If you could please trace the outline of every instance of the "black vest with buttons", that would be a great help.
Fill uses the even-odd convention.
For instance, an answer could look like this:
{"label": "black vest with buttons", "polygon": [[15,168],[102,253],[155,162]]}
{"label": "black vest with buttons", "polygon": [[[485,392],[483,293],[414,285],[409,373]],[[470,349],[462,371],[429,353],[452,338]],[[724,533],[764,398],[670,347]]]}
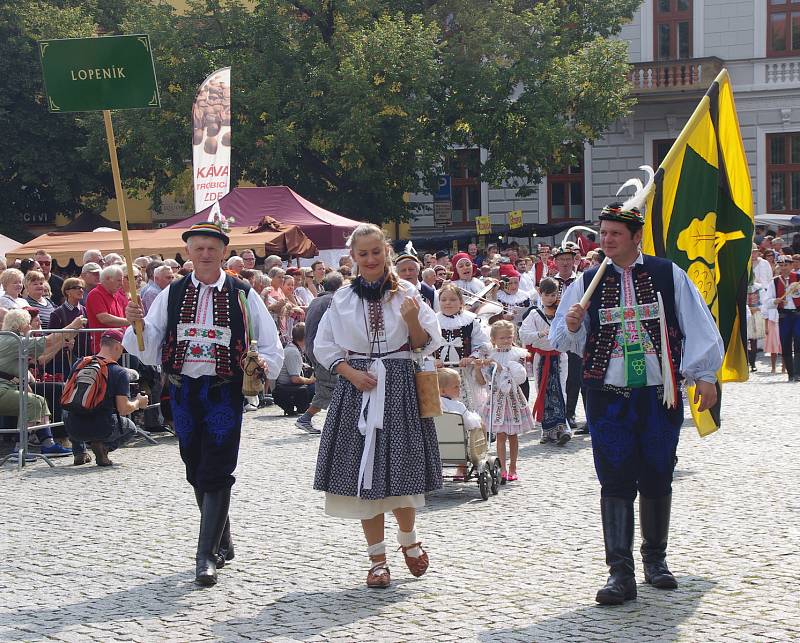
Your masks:
{"label": "black vest with buttons", "polygon": [[[619,307],[621,300],[621,274],[612,266],[608,266],[600,284],[592,295],[587,313],[590,324],[584,354],[583,385],[590,388],[602,387],[611,356],[616,343],[620,324],[600,325],[599,310]],[[643,254],[643,263],[634,265],[632,271],[636,304],[657,303],[657,293],[661,292],[666,321],[668,339],[673,371],[676,381],[681,380],[680,367],[684,336],[677,319],[674,296],[673,265],[671,261]],[[658,319],[640,321],[650,337],[660,360],[662,353],[660,328]],[[584,289],[588,287],[598,268],[594,268],[583,273]]]}

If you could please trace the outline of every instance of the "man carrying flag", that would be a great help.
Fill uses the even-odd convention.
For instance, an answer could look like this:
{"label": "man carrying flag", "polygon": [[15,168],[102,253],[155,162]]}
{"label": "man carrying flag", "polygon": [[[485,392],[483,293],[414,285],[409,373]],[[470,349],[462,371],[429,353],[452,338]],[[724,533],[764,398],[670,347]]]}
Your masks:
{"label": "man carrying flag", "polygon": [[723,344],[708,308],[686,273],[668,260],[642,254],[639,249],[644,219],[634,202],[611,203],[600,214],[600,244],[610,263],[585,308],[579,303],[599,268],[588,271],[565,290],[549,335],[556,349],[583,355],[583,384],[586,388],[586,411],[597,475],[601,485],[601,511],[607,564],[610,568],[610,577],[595,599],[602,604],[617,605],[637,596],[632,550],[634,526],[634,499],[640,495],[640,518],[645,581],[659,588],[672,589],[678,586],[665,561],[671,505],[671,486],[680,428],[683,421],[683,404],[675,383],[684,378],[696,386],[702,409],[716,404],[716,373],[722,364]]}
{"label": "man carrying flag", "polygon": [[[551,330],[551,340],[559,351],[584,348],[584,378],[587,388],[587,415],[601,491],[601,506],[606,556],[612,574],[595,599],[602,604],[619,604],[636,596],[632,553],[633,500],[639,491],[644,579],[659,589],[678,587],[666,564],[674,457],[683,413],[677,381],[682,377],[687,380],[689,401],[700,435],[707,435],[719,426],[718,374],[722,381],[747,380],[745,306],[753,223],[749,174],[727,73],[723,70],[699,105],[656,173],[645,187],[633,179],[622,187],[639,184],[640,190],[628,202],[608,205],[601,216],[601,245],[614,268],[605,275],[605,264],[587,273],[565,292]],[[647,222],[640,212],[647,202]]]}

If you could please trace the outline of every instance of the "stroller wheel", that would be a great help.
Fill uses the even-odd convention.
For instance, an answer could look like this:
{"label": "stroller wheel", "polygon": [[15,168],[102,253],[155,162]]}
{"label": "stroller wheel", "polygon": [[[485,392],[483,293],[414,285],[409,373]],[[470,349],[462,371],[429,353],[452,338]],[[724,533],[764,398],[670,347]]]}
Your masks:
{"label": "stroller wheel", "polygon": [[491,472],[490,474],[491,478],[490,490],[493,496],[499,494],[499,487],[501,484],[501,474],[499,466],[495,465],[490,467],[487,463],[487,470]]}
{"label": "stroller wheel", "polygon": [[488,470],[484,470],[480,475],[478,480],[481,496],[483,500],[488,500],[490,493],[490,475]]}

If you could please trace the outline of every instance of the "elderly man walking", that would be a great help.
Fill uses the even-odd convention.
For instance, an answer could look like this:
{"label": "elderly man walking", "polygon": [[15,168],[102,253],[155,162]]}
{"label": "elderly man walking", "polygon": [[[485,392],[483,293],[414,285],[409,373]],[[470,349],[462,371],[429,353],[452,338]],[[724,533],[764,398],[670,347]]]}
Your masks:
{"label": "elderly man walking", "polygon": [[258,294],[245,282],[226,274],[221,268],[229,240],[226,222],[217,218],[191,227],[182,234],[188,256],[195,266],[192,273],[172,283],[157,296],[145,317],[141,307],[132,302],[127,305],[126,315],[130,322],[143,320],[144,350],[139,350],[132,328],[127,331],[122,344],[145,364],[160,365],[169,378],[170,401],[182,459],[185,465],[187,481],[192,485],[201,514],[195,573],[196,582],[204,587],[217,583],[217,570],[234,556],[228,512],[238,455],[243,411],[243,378],[242,359],[251,341],[256,342],[260,365],[271,379],[277,378],[283,361],[283,353],[275,326]]}

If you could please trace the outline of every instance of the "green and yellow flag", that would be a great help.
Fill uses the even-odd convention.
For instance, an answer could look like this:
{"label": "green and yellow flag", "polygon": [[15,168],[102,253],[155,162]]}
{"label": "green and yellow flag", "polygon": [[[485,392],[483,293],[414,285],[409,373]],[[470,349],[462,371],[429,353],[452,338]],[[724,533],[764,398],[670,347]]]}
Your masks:
{"label": "green and yellow flag", "polygon": [[[643,252],[668,258],[686,271],[706,301],[716,321],[726,349],[723,365],[718,375],[719,382],[746,381],[748,376],[746,322],[745,309],[754,221],[754,214],[749,169],[743,146],[728,72],[724,69],[712,84],[655,174],[654,186],[648,198],[643,240]],[[701,435],[707,435],[720,427],[719,405],[701,414],[692,402],[694,391],[690,389],[689,396],[693,418]]]}

